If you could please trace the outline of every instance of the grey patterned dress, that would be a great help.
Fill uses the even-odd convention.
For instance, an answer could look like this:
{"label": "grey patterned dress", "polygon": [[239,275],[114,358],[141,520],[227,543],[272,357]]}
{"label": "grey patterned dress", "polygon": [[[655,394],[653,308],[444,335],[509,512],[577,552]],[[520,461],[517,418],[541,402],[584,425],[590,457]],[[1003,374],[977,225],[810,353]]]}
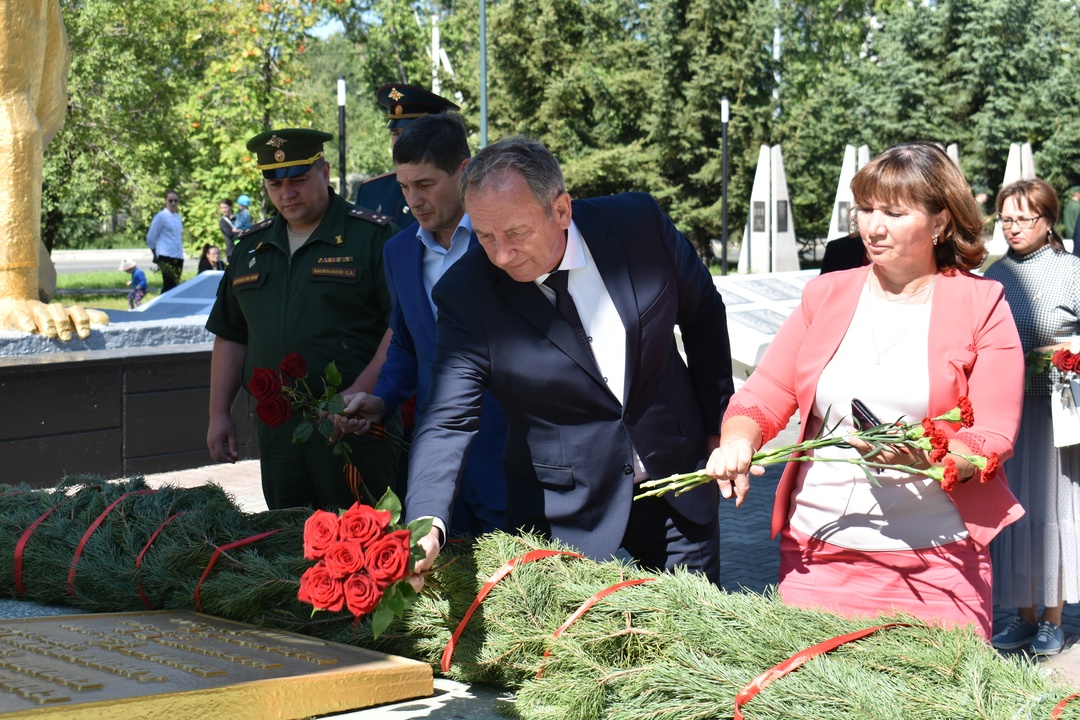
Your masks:
{"label": "grey patterned dress", "polygon": [[[1056,369],[1032,378],[1026,387],[1021,423],[1013,457],[1004,464],[1010,487],[1027,513],[1020,520],[1004,529],[990,545],[994,571],[994,603],[1010,608],[1080,602],[1080,445],[1063,448],[1053,446],[1050,404],[1051,384],[1059,375]],[[1062,342],[1080,333],[1080,258],[1046,246],[1023,257],[1011,252],[991,266],[985,275],[1002,283],[1025,351]]]}

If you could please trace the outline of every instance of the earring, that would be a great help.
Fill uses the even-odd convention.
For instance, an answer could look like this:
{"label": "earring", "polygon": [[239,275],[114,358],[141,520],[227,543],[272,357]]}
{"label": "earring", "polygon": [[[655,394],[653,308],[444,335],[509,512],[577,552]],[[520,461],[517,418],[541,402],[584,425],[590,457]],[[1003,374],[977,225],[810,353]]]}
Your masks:
{"label": "earring", "polygon": [[935,246],[939,244],[940,238],[940,234],[935,233],[933,237],[933,243]]}

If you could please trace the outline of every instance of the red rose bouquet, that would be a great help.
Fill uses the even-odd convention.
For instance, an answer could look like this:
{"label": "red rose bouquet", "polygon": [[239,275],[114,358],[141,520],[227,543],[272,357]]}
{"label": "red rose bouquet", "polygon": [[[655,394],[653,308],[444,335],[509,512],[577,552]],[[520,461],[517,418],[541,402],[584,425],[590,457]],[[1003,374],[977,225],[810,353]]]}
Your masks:
{"label": "red rose bouquet", "polygon": [[[331,417],[344,411],[345,402],[338,390],[343,377],[332,360],[326,367],[320,395],[316,396],[307,381],[308,369],[305,359],[299,353],[291,353],[284,358],[277,369],[255,368],[247,387],[257,401],[256,415],[273,428],[288,421],[294,411],[301,412],[304,420],[295,427],[292,438],[293,444],[301,444],[307,441],[316,430],[329,439],[335,432]],[[407,443],[376,424],[369,432],[372,436],[388,440],[403,450],[409,449]],[[340,440],[333,444],[334,453],[348,463],[350,448],[348,444]]]}
{"label": "red rose bouquet", "polygon": [[[870,469],[889,469],[926,476],[939,482],[946,491],[952,490],[961,480],[953,455],[963,457],[981,471],[980,482],[986,483],[993,479],[1000,467],[1000,460],[996,453],[981,455],[960,455],[949,451],[947,434],[934,424],[939,421],[959,423],[965,428],[974,425],[974,411],[968,398],[960,396],[957,406],[948,412],[935,418],[927,418],[918,423],[883,423],[837,436],[833,434],[840,425],[839,421],[829,429],[827,415],[819,433],[813,438],[794,444],[755,453],[751,460],[752,465],[761,466],[791,462],[842,462],[857,465],[872,483],[878,484]],[[701,471],[643,482],[640,487],[647,490],[636,497],[660,496],[670,491],[681,493],[715,479]],[[944,462],[925,468],[874,462],[868,459],[886,446],[901,446],[928,451],[931,463]],[[828,447],[852,448],[845,437],[856,437],[871,445],[871,450],[862,456],[854,458],[826,458],[804,454],[817,448]]]}
{"label": "red rose bouquet", "polygon": [[424,557],[424,550],[415,543],[430,531],[431,519],[418,520],[405,527],[400,527],[401,503],[389,489],[375,507],[358,504],[338,514],[317,510],[306,521],[304,531],[304,558],[318,561],[301,575],[298,599],[313,606],[313,612],[321,610],[338,612],[345,608],[357,618],[372,614],[372,634],[377,638],[395,617],[400,618],[418,596],[407,580],[416,561]]}

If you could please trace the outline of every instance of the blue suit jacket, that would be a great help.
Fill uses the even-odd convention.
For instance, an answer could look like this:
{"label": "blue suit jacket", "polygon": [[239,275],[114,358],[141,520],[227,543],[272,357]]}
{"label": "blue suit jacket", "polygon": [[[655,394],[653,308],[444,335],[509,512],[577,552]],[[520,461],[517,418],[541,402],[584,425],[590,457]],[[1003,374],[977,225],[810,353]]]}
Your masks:
{"label": "blue suit jacket", "polygon": [[[457,467],[478,427],[482,396],[488,389],[503,406],[509,428],[505,464],[508,491],[507,524],[509,528],[533,528],[599,558],[611,556],[623,541],[634,493],[632,460],[635,449],[652,478],[700,469],[707,458],[707,435],[716,434],[733,387],[725,308],[708,271],[691,245],[648,194],[630,194],[574,202],[572,213],[626,329],[627,368],[623,403],[613,395],[573,330],[533,282],[519,283],[491,264],[481,247],[475,246],[445,274],[433,292],[439,308],[432,379],[426,407],[414,433],[406,517],[445,516],[452,503]],[[679,496],[665,495],[678,514],[701,525],[716,520],[719,495],[715,482]],[[679,325],[689,366],[681,359],[673,332]]]}
{"label": "blue suit jacket", "polygon": [[[390,325],[393,331],[392,340],[373,393],[385,401],[388,417],[415,393],[417,397],[417,422],[423,416],[431,382],[430,369],[434,360],[436,323],[423,282],[423,263],[424,245],[417,237],[419,226],[415,222],[388,241],[384,249],[384,272],[392,301]],[[501,527],[506,504],[506,487],[502,466],[507,433],[503,410],[488,392],[483,399],[480,425],[461,478],[461,499],[483,527],[493,524]],[[465,532],[474,529],[471,524],[451,523],[451,531]],[[477,244],[474,234],[470,239],[470,245]]]}

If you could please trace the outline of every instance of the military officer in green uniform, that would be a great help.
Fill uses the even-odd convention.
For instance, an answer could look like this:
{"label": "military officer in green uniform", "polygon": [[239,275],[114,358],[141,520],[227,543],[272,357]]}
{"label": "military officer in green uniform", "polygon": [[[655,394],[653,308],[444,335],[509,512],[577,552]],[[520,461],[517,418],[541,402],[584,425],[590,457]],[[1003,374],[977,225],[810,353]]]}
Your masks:
{"label": "military officer in green uniform", "polygon": [[[207,440],[211,456],[220,463],[237,461],[236,433],[229,411],[241,386],[246,387],[256,367],[276,369],[287,353],[299,353],[306,359],[312,391],[319,394],[325,366],[334,360],[343,377],[343,389],[372,391],[389,341],[388,319],[392,305],[383,272],[383,245],[397,231],[387,217],[358,209],[338,196],[329,185],[330,169],[322,149],[330,134],[310,129],[286,129],[261,133],[247,143],[263,173],[265,188],[279,215],[254,226],[238,236],[232,262],[226,270],[206,326],[215,336],[211,373],[210,419]],[[356,499],[344,472],[344,462],[319,432],[299,446],[290,442],[300,414],[296,413],[276,429],[256,419],[264,495],[269,509],[303,506],[333,510],[349,507]],[[389,442],[363,437],[346,439],[352,447],[351,459],[371,496],[378,500],[397,474],[398,452]]]}
{"label": "military officer in green uniform", "polygon": [[[376,100],[386,111],[392,146],[405,126],[412,120],[426,115],[459,110],[457,105],[420,87],[401,84],[390,84],[377,89]],[[356,205],[390,217],[393,223],[403,228],[411,224],[414,220],[409,216],[404,196],[398,184],[396,172],[389,172],[368,179],[358,187],[354,201]]]}

